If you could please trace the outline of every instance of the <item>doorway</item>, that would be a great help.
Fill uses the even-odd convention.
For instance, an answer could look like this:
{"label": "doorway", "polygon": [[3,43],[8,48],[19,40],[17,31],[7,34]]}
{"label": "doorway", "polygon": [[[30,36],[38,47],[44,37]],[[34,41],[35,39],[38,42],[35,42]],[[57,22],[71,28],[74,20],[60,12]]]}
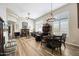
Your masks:
{"label": "doorway", "polygon": [[14,37],[15,27],[14,26],[15,22],[11,21],[8,21],[8,35],[9,39],[13,39]]}

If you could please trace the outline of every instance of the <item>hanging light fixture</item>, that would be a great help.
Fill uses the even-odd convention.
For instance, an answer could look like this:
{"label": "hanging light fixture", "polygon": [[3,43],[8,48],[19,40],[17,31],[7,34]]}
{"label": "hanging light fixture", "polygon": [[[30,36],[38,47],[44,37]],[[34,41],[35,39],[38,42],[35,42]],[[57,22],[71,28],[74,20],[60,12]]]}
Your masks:
{"label": "hanging light fixture", "polygon": [[48,22],[53,19],[52,7],[52,2],[51,5],[50,15],[46,21]]}
{"label": "hanging light fixture", "polygon": [[29,11],[27,14],[29,16],[25,17],[27,20],[31,19],[30,20],[34,18],[30,18],[30,13]]}

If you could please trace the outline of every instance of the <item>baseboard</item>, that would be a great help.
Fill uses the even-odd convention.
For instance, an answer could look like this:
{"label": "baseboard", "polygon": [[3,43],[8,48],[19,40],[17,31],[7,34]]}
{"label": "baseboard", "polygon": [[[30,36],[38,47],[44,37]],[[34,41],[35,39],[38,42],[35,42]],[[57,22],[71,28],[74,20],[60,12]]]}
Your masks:
{"label": "baseboard", "polygon": [[76,47],[78,47],[79,49],[79,45],[71,43],[66,42],[66,44]]}

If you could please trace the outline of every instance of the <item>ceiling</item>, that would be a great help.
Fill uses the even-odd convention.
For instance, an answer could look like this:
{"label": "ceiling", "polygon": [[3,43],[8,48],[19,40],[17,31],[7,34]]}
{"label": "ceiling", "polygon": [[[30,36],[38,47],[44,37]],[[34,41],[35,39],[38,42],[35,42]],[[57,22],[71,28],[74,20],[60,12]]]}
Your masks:
{"label": "ceiling", "polygon": [[[29,12],[30,13],[30,17],[34,19],[35,19],[43,15],[51,10],[51,3],[3,3],[1,4],[0,2],[0,6],[5,6],[10,9],[14,11],[18,16],[23,17],[27,17],[28,16],[27,13]],[[62,6],[68,4],[66,3],[52,3],[52,10],[54,10],[61,7]]]}

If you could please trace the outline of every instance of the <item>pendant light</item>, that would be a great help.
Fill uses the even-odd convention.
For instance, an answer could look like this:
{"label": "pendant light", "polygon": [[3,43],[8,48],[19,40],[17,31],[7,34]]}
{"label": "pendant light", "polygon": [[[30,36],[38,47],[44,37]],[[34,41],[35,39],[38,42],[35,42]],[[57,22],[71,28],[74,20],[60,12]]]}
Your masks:
{"label": "pendant light", "polygon": [[51,6],[50,15],[49,17],[46,21],[48,22],[53,19],[52,7],[52,3],[51,2]]}

